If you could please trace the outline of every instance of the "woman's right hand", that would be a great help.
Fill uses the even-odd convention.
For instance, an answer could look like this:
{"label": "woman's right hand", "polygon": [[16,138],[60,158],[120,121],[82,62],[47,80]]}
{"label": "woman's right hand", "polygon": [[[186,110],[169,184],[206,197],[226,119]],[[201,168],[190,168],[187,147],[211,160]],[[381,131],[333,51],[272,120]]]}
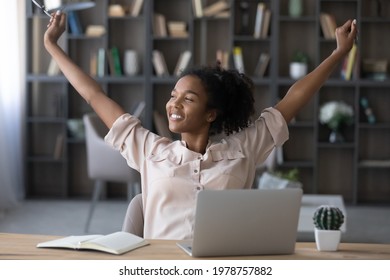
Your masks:
{"label": "woman's right hand", "polygon": [[47,24],[47,29],[44,35],[44,43],[46,47],[50,44],[56,44],[61,35],[63,34],[66,28],[66,14],[59,11],[55,12],[57,13],[53,13],[48,25]]}

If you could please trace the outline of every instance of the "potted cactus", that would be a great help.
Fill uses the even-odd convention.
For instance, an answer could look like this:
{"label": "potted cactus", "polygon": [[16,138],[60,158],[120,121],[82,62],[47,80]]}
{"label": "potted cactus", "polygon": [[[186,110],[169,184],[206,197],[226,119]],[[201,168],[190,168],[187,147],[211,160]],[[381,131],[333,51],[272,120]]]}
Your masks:
{"label": "potted cactus", "polygon": [[315,237],[317,249],[320,251],[336,251],[340,242],[341,236],[341,232],[340,228],[344,222],[344,215],[340,209],[334,206],[328,205],[322,205],[316,209],[313,216],[313,220],[315,228]]}

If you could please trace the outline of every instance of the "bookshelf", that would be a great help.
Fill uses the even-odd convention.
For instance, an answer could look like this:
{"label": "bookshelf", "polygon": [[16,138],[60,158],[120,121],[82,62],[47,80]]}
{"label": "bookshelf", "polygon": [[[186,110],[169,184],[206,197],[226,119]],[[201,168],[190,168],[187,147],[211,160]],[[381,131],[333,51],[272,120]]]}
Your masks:
{"label": "bookshelf", "polygon": [[[105,33],[101,36],[76,35],[68,32],[61,39],[64,48],[86,71],[90,69],[91,57],[99,48],[108,49],[117,46],[122,62],[126,49],[137,53],[138,71],[135,75],[112,75],[108,73],[96,78],[109,95],[131,112],[133,105],[142,100],[146,102],[145,114],[142,118],[143,125],[154,131],[153,116],[155,111],[165,115],[165,104],[176,81],[175,69],[182,53],[191,53],[188,65],[213,64],[218,56],[228,55],[227,67],[233,67],[232,50],[240,46],[246,73],[252,77],[256,86],[255,94],[257,116],[266,106],[271,106],[285,94],[294,81],[289,76],[289,63],[296,50],[304,51],[309,56],[309,71],[319,64],[335,47],[335,40],[323,35],[320,14],[325,13],[332,15],[339,26],[348,18],[357,18],[359,30],[356,61],[361,71],[363,61],[385,62],[389,60],[390,41],[383,36],[390,26],[389,4],[385,1],[361,0],[303,0],[302,16],[289,16],[289,0],[265,1],[251,0],[247,1],[227,0],[229,5],[212,16],[204,16],[203,10],[219,0],[171,0],[161,1],[145,0],[137,17],[129,14],[118,16],[108,15],[110,4],[130,5],[131,0],[115,1],[97,1],[94,8],[78,12],[81,24],[84,29],[89,25],[104,27]],[[317,95],[298,115],[295,122],[290,124],[290,139],[283,147],[284,161],[278,165],[278,169],[285,170],[298,168],[305,193],[332,194],[342,194],[347,203],[390,203],[390,190],[387,183],[390,179],[390,149],[388,144],[390,139],[390,111],[385,107],[389,102],[390,83],[386,76],[388,70],[374,77],[360,71],[354,71],[349,81],[340,77],[341,64]],[[27,36],[27,66],[26,151],[27,195],[34,196],[75,197],[90,195],[92,185],[86,173],[85,143],[82,138],[72,137],[68,130],[69,121],[78,119],[91,110],[61,75],[46,75],[50,60],[41,41],[48,19],[37,10],[29,8],[26,16]],[[331,100],[341,100],[353,106],[355,112],[353,125],[346,128],[343,132],[346,139],[345,143],[329,144],[329,129],[318,122],[318,114],[321,104]],[[255,37],[256,13],[259,1],[270,11],[269,29],[265,34]],[[163,54],[168,71],[167,75],[157,75],[152,57],[153,50],[158,50]],[[154,14],[163,15],[166,25],[166,35],[155,34]],[[375,123],[369,123],[359,102],[366,97],[376,119]],[[268,63],[261,75],[256,74],[260,57],[267,57]],[[186,32],[171,36],[168,26],[182,28],[184,23]]]}

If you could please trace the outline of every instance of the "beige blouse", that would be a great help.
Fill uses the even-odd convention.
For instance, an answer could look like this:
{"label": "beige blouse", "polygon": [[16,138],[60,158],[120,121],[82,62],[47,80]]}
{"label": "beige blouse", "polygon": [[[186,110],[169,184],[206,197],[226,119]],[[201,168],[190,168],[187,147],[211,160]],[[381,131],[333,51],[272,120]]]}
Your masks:
{"label": "beige blouse", "polygon": [[187,149],[185,141],[173,141],[155,134],[141,126],[140,121],[129,114],[125,114],[118,118],[105,138],[106,142],[119,151],[127,161],[129,166],[139,171],[141,175],[142,184],[144,219],[144,237],[150,239],[192,239],[194,216],[197,194],[204,189],[228,189],[251,188],[255,177],[256,166],[264,161],[275,146],[281,146],[288,138],[288,126],[279,111],[273,108],[266,108],[254,124],[238,133],[228,136],[218,141],[209,141],[205,154],[201,154]]}

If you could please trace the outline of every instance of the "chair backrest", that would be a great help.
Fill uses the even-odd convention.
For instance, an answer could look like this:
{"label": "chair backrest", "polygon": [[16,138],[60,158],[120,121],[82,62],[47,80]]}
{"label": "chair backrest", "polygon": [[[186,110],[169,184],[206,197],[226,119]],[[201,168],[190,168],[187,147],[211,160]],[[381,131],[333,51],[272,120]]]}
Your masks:
{"label": "chair backrest", "polygon": [[[95,113],[84,114],[83,118],[85,129],[85,137],[87,148],[87,155],[88,175],[91,179],[118,182],[128,182],[134,180],[135,176],[139,176],[138,172],[128,166],[125,159],[121,156],[119,152],[115,150],[104,141],[104,137],[107,133],[108,129],[105,125]],[[142,113],[145,106],[145,102],[140,102],[134,112],[136,114],[135,117],[139,117]]]}
{"label": "chair backrest", "polygon": [[128,206],[125,218],[123,223],[122,230],[122,231],[129,232],[138,236],[143,237],[144,220],[143,211],[142,194],[137,194],[130,202]]}
{"label": "chair backrest", "polygon": [[[91,179],[118,182],[125,182],[134,181],[135,176],[139,176],[138,172],[128,166],[125,159],[121,156],[119,152],[115,150],[104,141],[104,137],[109,130],[95,113],[84,114],[83,118],[85,129],[87,156],[88,175]],[[135,111],[137,118],[141,115],[146,103],[140,102]]]}
{"label": "chair backrest", "polygon": [[104,140],[104,136],[108,130],[96,114],[92,113],[83,116],[85,131],[87,154],[87,161],[88,175],[91,179],[118,182],[126,182],[132,179],[130,167],[127,164],[125,159],[121,156],[119,152],[110,147]]}

